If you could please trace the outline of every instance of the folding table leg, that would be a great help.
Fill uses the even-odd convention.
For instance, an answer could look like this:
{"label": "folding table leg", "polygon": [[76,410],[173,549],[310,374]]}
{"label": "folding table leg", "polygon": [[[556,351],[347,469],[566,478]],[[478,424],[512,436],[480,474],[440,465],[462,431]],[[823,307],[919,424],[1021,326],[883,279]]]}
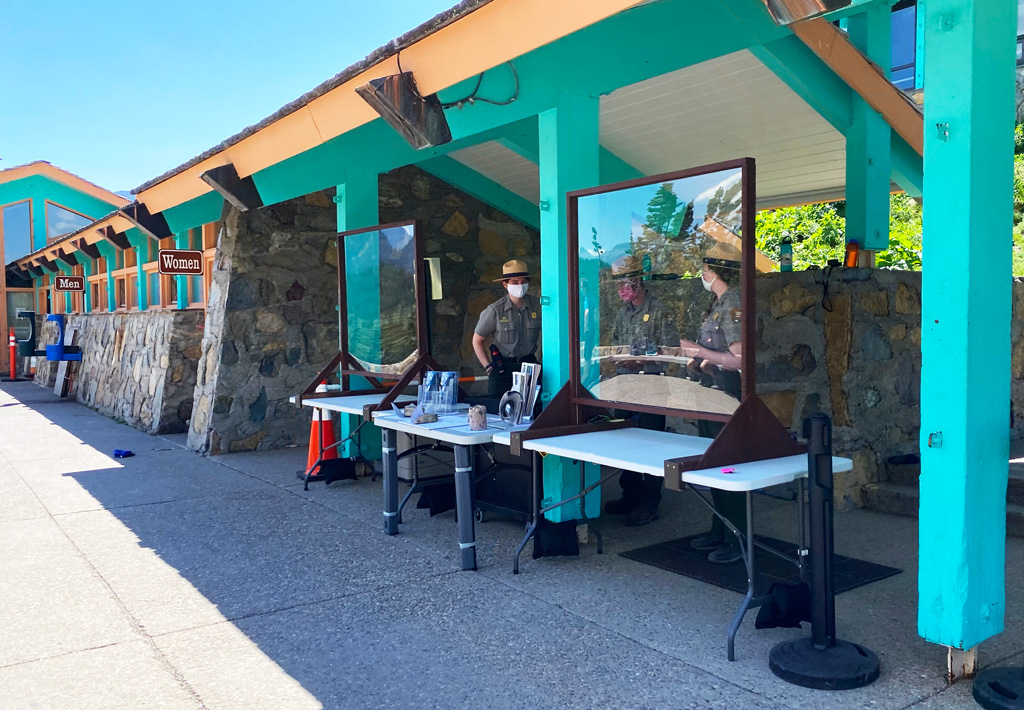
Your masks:
{"label": "folding table leg", "polygon": [[531,457],[531,503],[532,509],[526,533],[522,540],[516,548],[513,563],[513,574],[519,574],[519,563],[521,554],[527,543],[535,534],[539,525],[541,514],[541,506],[540,455],[535,450]]}
{"label": "folding table leg", "polygon": [[748,578],[748,588],[744,599],[736,613],[728,631],[727,653],[729,661],[735,661],[735,637],[742,621],[753,600],[755,591],[755,571],[754,556],[756,546],[754,542],[752,492],[747,490],[746,497],[747,529],[745,539],[740,541]]}
{"label": "folding table leg", "polygon": [[398,531],[398,488],[397,455],[396,445],[397,441],[397,434],[394,430],[382,428],[383,478],[384,504],[383,519],[385,534],[394,536]]}
{"label": "folding table leg", "polygon": [[473,505],[472,460],[472,447],[457,444],[454,448],[455,468],[456,500],[456,508],[458,519],[459,545],[463,570],[476,570],[477,568]]}

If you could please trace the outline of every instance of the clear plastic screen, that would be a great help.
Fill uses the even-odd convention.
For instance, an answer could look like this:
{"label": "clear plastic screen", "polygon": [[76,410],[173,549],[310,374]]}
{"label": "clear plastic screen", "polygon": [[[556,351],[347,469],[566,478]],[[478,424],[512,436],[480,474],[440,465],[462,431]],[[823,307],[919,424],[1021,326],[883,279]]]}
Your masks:
{"label": "clear plastic screen", "polygon": [[348,351],[369,371],[401,375],[417,358],[417,329],[415,268],[416,264],[415,230],[412,224],[344,236],[348,338]]}
{"label": "clear plastic screen", "polygon": [[577,208],[579,259],[580,382],[597,399],[629,405],[653,406],[696,413],[731,414],[739,405],[743,310],[741,305],[742,217],[742,169],[731,169],[578,197]]}

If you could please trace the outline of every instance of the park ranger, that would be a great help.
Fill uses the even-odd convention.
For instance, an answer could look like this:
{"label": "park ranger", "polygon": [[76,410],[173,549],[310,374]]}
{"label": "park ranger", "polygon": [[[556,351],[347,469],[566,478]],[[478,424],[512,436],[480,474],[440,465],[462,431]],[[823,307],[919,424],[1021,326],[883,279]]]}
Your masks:
{"label": "park ranger", "polygon": [[[616,375],[632,374],[661,375],[665,373],[665,363],[656,361],[631,359],[639,356],[656,355],[659,347],[677,347],[680,339],[674,311],[663,304],[647,287],[643,279],[645,273],[642,260],[633,254],[622,257],[612,264],[612,279],[618,282],[618,295],[622,302],[615,319],[612,336],[614,346],[629,346],[629,351],[615,357]],[[622,494],[621,499],[609,501],[605,506],[606,513],[626,515],[625,524],[634,527],[646,525],[657,520],[664,478],[623,470],[619,478]],[[659,431],[665,431],[666,421],[665,415],[619,410],[615,411],[616,416],[637,419],[637,427]]]}
{"label": "park ranger", "polygon": [[[481,314],[472,339],[473,348],[478,360],[488,374],[488,395],[498,396],[512,388],[512,373],[518,371],[523,362],[537,362],[536,356],[541,326],[540,303],[535,296],[528,294],[530,276],[526,264],[519,260],[510,260],[503,265],[500,281],[506,292],[505,296],[483,310]],[[490,338],[500,354],[500,362],[495,362],[486,344]]]}

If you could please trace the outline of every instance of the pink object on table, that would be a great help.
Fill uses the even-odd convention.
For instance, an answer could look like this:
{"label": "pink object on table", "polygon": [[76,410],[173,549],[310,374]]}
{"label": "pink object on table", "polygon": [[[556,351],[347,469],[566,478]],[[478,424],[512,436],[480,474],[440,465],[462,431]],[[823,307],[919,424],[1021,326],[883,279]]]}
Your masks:
{"label": "pink object on table", "polygon": [[735,468],[731,467],[726,467],[728,468],[724,468],[720,471],[724,474],[730,474],[735,473]]}

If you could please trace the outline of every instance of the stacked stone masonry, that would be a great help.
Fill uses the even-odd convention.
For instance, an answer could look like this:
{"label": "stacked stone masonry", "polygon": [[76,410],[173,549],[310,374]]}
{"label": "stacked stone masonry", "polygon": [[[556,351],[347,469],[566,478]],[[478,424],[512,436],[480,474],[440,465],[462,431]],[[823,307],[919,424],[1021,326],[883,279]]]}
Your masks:
{"label": "stacked stone masonry", "polygon": [[[203,311],[156,311],[130,313],[103,313],[70,315],[67,326],[78,330],[76,343],[82,348],[82,361],[69,366],[73,380],[70,394],[80,402],[114,418],[153,434],[186,432],[191,415],[204,318]],[[40,357],[37,361],[35,382],[50,387],[54,385],[59,364]],[[40,328],[39,349],[56,342],[58,329],[54,322],[43,322]]]}

